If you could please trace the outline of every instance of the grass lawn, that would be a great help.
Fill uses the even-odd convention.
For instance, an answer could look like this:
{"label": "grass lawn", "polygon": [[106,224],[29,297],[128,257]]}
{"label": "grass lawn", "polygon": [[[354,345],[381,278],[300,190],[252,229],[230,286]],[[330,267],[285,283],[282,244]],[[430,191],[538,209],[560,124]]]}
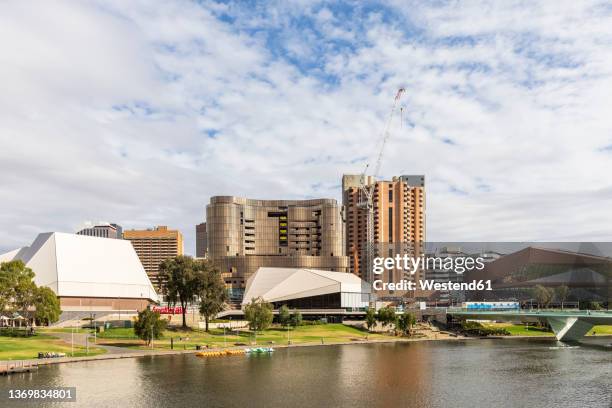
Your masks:
{"label": "grass lawn", "polygon": [[[530,326],[528,328],[523,324],[501,323],[488,323],[483,325],[487,327],[504,328],[510,332],[512,336],[554,336],[554,333],[543,329]],[[586,335],[591,336],[594,330],[597,335],[612,335],[612,325],[606,325],[604,326],[594,326],[592,330]]]}
{"label": "grass lawn", "polygon": [[[34,336],[28,337],[10,337],[0,336],[0,360],[34,359],[38,357],[38,352],[59,352],[66,353],[69,357],[71,354],[71,345],[66,343],[61,340],[46,334],[35,334]],[[74,346],[74,356],[83,356],[87,355],[84,347]],[[99,348],[89,347],[89,355],[103,354],[105,350]]]}
{"label": "grass lawn", "polygon": [[531,326],[527,327],[523,324],[503,323],[483,323],[484,327],[495,328],[505,328],[509,332],[511,336],[554,336],[554,332],[547,331],[543,328],[538,328]]}
{"label": "grass lawn", "polygon": [[588,333],[591,334],[595,331],[597,336],[598,335],[612,335],[612,325],[602,325],[598,326],[594,326],[592,330]]}
{"label": "grass lawn", "polygon": [[[326,324],[322,325],[301,326],[288,332],[292,344],[315,343],[320,343],[322,338],[325,343],[335,343],[357,340],[365,340],[367,333],[361,330],[341,324]],[[155,348],[164,349],[170,349],[170,338],[174,338],[174,349],[193,349],[197,345],[207,345],[211,347],[223,347],[225,344],[224,340],[223,329],[211,329],[209,334],[202,330],[194,329],[189,331],[173,330],[166,330],[162,339],[155,340]],[[99,335],[99,343],[134,348],[143,348],[143,342],[134,335],[133,329],[119,328],[110,329]],[[257,344],[261,345],[276,344],[287,344],[287,331],[282,328],[272,328],[257,334]],[[237,332],[228,330],[225,337],[228,348],[236,343],[251,344],[255,339],[251,332],[243,330]],[[389,337],[381,334],[369,334],[368,339],[380,339]]]}

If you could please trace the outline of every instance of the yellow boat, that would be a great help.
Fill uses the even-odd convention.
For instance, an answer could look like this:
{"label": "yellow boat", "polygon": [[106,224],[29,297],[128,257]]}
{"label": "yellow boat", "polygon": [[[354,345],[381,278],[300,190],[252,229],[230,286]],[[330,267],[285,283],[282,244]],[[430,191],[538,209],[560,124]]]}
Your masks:
{"label": "yellow boat", "polygon": [[235,355],[245,354],[245,350],[243,349],[236,349],[238,350],[233,350],[213,351],[199,352],[195,354],[196,356],[201,357],[214,357],[218,356]]}

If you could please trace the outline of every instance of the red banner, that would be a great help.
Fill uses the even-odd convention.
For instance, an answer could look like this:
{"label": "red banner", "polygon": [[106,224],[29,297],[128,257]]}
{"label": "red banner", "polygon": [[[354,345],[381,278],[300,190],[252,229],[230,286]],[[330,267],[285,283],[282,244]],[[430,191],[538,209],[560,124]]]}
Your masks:
{"label": "red banner", "polygon": [[167,307],[169,306],[159,307],[155,306],[151,309],[155,312],[157,312],[161,314],[172,314],[170,315],[178,314],[182,314],[183,308],[181,307]]}

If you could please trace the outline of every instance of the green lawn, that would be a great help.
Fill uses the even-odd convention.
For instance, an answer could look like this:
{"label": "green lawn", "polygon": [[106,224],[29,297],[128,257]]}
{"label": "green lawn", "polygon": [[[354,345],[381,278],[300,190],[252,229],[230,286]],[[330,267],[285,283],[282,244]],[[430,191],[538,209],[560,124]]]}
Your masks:
{"label": "green lawn", "polygon": [[[322,338],[325,343],[334,343],[358,340],[365,340],[367,333],[358,329],[340,324],[326,324],[322,325],[301,326],[288,332],[282,328],[272,328],[257,334],[256,340],[258,345],[277,344],[287,344],[288,334],[292,344],[315,343],[320,343]],[[209,334],[202,330],[183,331],[179,330],[166,330],[162,339],[155,340],[155,348],[166,349],[170,348],[170,338],[174,338],[174,349],[193,349],[197,345],[206,345],[213,347],[234,346],[234,343],[241,343],[250,344],[255,341],[254,334],[245,330],[237,332],[227,330],[224,342],[223,329],[211,329]],[[123,346],[133,348],[140,348],[144,345],[134,334],[133,329],[119,328],[110,329],[99,335],[99,342],[103,344]],[[369,339],[380,339],[389,337],[381,334],[369,334]]]}
{"label": "green lawn", "polygon": [[[38,352],[59,352],[66,353],[69,357],[71,354],[71,345],[66,343],[61,340],[46,334],[35,334],[34,336],[28,337],[10,337],[0,336],[0,360],[34,359],[38,357]],[[87,355],[84,347],[74,346],[74,356],[83,356]],[[99,348],[89,347],[89,355],[103,354],[105,350]]]}
{"label": "green lawn", "polygon": [[[531,326],[526,327],[524,324],[500,323],[486,323],[485,326],[487,327],[504,328],[510,332],[512,336],[554,336],[554,332],[546,331],[544,329]],[[587,335],[591,336],[594,330],[597,335],[612,335],[612,325],[607,325],[603,326],[594,326],[593,328]]]}
{"label": "green lawn", "polygon": [[612,325],[602,325],[598,326],[594,326],[592,330],[591,330],[589,334],[592,334],[594,330],[597,336],[598,335],[612,335]]}

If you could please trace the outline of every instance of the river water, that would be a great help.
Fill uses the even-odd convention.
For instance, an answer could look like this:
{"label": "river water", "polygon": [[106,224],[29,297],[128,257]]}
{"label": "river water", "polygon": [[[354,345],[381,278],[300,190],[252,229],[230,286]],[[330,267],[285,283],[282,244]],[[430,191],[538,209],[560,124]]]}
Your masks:
{"label": "river water", "polygon": [[577,347],[566,347],[554,340],[524,339],[449,341],[310,347],[279,349],[270,355],[199,358],[193,355],[163,356],[89,362],[43,367],[36,372],[0,378],[0,406],[59,406],[51,403],[34,404],[7,400],[7,388],[43,388],[69,386],[77,388],[77,403],[63,403],[70,407],[235,407],[321,407],[334,406],[357,407],[572,407],[612,407],[612,338],[589,339]]}

